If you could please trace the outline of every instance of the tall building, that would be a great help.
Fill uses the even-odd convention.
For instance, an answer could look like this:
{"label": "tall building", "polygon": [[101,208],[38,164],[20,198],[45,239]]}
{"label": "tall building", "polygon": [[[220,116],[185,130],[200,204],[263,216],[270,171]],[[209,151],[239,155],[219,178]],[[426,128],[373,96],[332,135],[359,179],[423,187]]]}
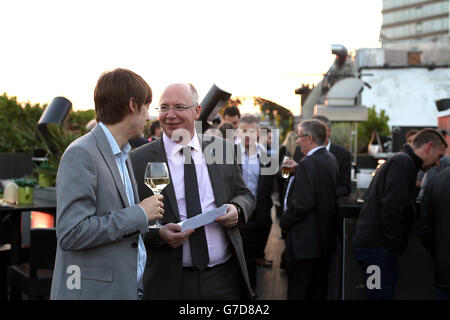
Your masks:
{"label": "tall building", "polygon": [[450,0],[383,0],[382,19],[382,24],[380,36],[380,40],[384,49],[416,51],[450,48],[450,37],[449,20]]}

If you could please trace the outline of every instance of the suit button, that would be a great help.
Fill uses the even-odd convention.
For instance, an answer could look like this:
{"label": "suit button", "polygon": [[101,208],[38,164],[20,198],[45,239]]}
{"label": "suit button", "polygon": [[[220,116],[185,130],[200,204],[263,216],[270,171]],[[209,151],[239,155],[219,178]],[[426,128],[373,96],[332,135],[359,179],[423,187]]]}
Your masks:
{"label": "suit button", "polygon": [[132,248],[137,248],[138,247],[138,243],[137,242],[133,242],[131,245]]}

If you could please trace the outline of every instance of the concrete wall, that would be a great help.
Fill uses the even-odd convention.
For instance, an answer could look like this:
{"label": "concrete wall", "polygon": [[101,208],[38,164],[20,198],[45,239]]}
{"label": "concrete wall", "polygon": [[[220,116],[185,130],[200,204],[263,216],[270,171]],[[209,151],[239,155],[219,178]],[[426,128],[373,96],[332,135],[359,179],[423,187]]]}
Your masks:
{"label": "concrete wall", "polygon": [[362,75],[361,79],[370,85],[373,89],[365,88],[361,94],[361,104],[369,107],[376,106],[376,110],[385,109],[387,114],[390,118],[389,122],[389,126],[438,126],[438,121],[439,113],[436,108],[435,100],[446,98],[450,98],[450,67],[442,68],[438,68],[431,70],[424,68],[418,68],[410,67],[410,68],[388,69],[390,68],[375,69],[365,68],[361,71]]}

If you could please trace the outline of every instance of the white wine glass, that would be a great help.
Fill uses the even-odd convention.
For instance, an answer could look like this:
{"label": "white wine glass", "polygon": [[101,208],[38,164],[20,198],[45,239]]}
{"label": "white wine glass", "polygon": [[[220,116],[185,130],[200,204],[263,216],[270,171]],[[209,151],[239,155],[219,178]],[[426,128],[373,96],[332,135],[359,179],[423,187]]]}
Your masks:
{"label": "white wine glass", "polygon": [[[148,162],[145,172],[144,177],[144,182],[146,186],[150,188],[155,195],[160,194],[165,187],[170,183],[170,179],[169,172],[167,166],[165,162]],[[151,228],[161,228],[161,226],[158,219],[156,219],[155,224],[148,226]]]}

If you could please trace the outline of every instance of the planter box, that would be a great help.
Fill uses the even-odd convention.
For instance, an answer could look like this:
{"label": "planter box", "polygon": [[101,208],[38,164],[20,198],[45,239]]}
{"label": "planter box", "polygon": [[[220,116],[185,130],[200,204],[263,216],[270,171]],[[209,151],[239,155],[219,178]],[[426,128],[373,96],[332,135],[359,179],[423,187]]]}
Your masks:
{"label": "planter box", "polygon": [[34,200],[37,201],[52,202],[56,203],[56,188],[54,187],[44,187],[36,186],[34,189]]}
{"label": "planter box", "polygon": [[34,200],[33,193],[34,195],[34,190],[32,186],[28,186],[20,187],[19,185],[19,191],[18,189],[19,195],[19,205],[33,204],[33,198]]}

